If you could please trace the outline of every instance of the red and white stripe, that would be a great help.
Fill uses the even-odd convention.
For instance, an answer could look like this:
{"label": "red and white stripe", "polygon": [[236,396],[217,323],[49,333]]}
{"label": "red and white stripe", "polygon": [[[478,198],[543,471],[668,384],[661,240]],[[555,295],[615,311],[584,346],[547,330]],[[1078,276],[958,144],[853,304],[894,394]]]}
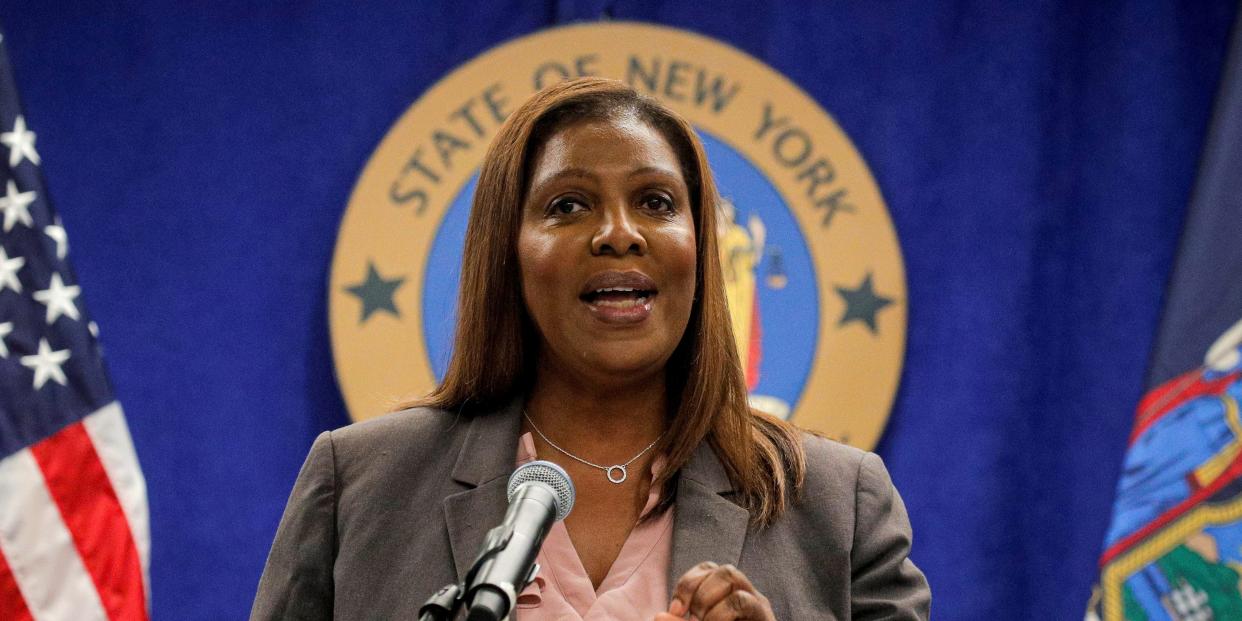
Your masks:
{"label": "red and white stripe", "polygon": [[70,620],[144,621],[148,618],[150,541],[146,488],[121,408],[115,402],[33,446],[0,460],[0,619],[49,621]]}

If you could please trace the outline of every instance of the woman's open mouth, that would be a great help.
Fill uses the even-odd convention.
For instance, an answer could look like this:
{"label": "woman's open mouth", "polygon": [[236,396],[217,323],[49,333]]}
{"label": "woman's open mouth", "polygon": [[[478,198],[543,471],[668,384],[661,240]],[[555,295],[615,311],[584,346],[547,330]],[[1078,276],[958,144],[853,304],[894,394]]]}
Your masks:
{"label": "woman's open mouth", "polygon": [[579,297],[597,318],[608,323],[628,324],[640,322],[646,319],[651,311],[653,299],[658,293],[653,280],[639,272],[624,272],[611,271],[598,274],[589,279]]}
{"label": "woman's open mouth", "polygon": [[590,304],[615,308],[631,308],[638,305],[646,304],[652,295],[651,291],[628,288],[605,288],[585,294],[582,298]]}

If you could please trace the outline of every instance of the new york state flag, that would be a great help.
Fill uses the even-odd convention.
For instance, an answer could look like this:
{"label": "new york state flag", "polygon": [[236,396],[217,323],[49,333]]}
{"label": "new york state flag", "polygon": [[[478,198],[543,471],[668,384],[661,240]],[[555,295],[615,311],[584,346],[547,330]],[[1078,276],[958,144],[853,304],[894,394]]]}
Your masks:
{"label": "new york state flag", "polygon": [[1233,39],[1168,290],[1147,379],[1147,391],[1138,408],[1117,487],[1112,516],[1100,561],[1100,579],[1087,610],[1088,621],[1147,620],[1197,621],[1242,619],[1242,353],[1242,16],[1234,27]]}

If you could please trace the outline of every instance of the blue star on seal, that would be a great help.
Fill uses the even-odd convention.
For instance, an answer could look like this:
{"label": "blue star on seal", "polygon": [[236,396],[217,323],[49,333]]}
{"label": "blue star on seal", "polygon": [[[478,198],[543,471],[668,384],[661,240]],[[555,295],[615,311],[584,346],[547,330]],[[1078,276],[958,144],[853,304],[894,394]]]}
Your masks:
{"label": "blue star on seal", "polygon": [[379,311],[385,311],[400,319],[400,314],[393,299],[395,291],[404,283],[405,278],[401,277],[386,279],[380,276],[373,262],[368,261],[368,270],[364,281],[356,285],[345,287],[346,291],[358,298],[362,303],[362,309],[359,324],[363,324],[375,313]]}
{"label": "blue star on seal", "polygon": [[857,321],[865,323],[873,334],[878,334],[876,319],[877,312],[894,303],[893,299],[877,295],[873,288],[872,274],[868,272],[860,285],[856,288],[852,289],[840,286],[834,288],[846,304],[845,313],[839,321],[837,326],[843,326],[851,322]]}

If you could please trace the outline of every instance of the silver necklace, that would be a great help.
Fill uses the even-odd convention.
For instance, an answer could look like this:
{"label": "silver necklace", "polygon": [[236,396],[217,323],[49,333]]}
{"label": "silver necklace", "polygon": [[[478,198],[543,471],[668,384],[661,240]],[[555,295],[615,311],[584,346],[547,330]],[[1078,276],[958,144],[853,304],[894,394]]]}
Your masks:
{"label": "silver necklace", "polygon": [[627,467],[642,456],[657,444],[663,437],[663,433],[654,441],[625,463],[608,466],[599,465],[576,456],[553,442],[536,426],[527,413],[523,410],[523,415],[528,423],[538,436],[553,448],[574,460],[597,469],[605,471],[607,478],[611,483],[618,484],[624,483],[628,477]]}

